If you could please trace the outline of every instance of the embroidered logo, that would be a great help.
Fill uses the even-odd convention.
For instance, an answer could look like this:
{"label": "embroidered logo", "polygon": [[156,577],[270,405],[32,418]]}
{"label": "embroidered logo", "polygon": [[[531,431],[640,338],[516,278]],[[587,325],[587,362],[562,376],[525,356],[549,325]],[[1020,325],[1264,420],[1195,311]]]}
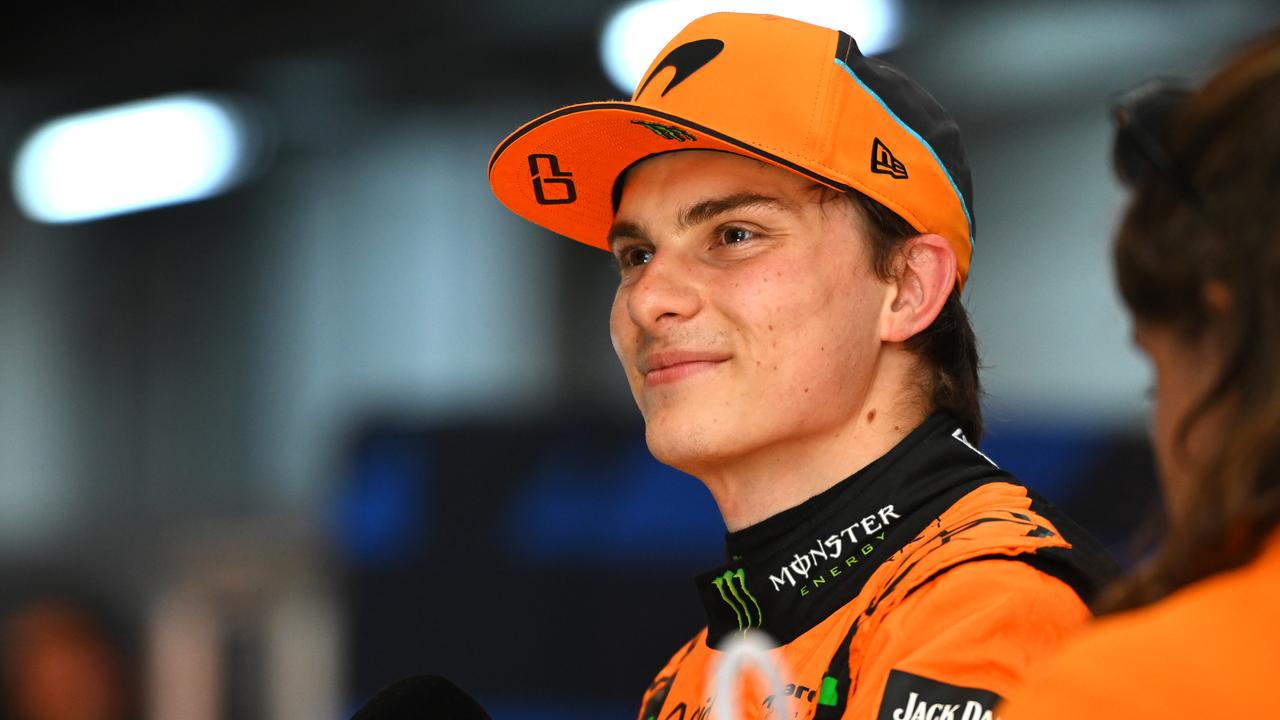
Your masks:
{"label": "embroidered logo", "polygon": [[675,69],[675,73],[659,96],[664,96],[675,87],[715,58],[724,48],[724,42],[718,39],[711,38],[688,42],[672,50],[660,61],[635,93],[634,98],[639,98],[657,74],[668,67]]}
{"label": "embroidered logo", "polygon": [[908,172],[903,163],[897,159],[879,138],[874,138],[871,153],[871,172],[879,174],[886,174],[897,179],[908,179]]}
{"label": "embroidered logo", "polygon": [[820,589],[827,581],[827,575],[834,579],[841,575],[841,566],[851,568],[859,562],[861,558],[871,554],[875,547],[874,540],[884,540],[885,530],[894,520],[901,518],[891,503],[840,531],[825,538],[816,538],[806,553],[794,553],[792,561],[781,566],[777,574],[768,576],[774,592],[801,584],[801,596],[807,596],[810,590],[809,581],[814,589]]}
{"label": "embroidered logo", "polygon": [[680,142],[691,141],[696,139],[692,134],[678,127],[648,121],[632,120],[632,124],[636,124],[648,129],[660,137],[670,140],[674,140]]}
{"label": "embroidered logo", "polygon": [[995,693],[982,689],[954,685],[895,669],[890,672],[877,720],[1000,720],[993,710],[1001,698]]}
{"label": "embroidered logo", "polygon": [[749,629],[762,627],[763,617],[761,608],[757,601],[746,586],[744,570],[738,569],[734,571],[727,571],[722,575],[713,579],[714,584],[723,600],[734,612],[738,622],[739,631],[745,632]]}
{"label": "embroidered logo", "polygon": [[[528,162],[535,199],[539,204],[548,205],[573,203],[576,199],[576,188],[572,179],[573,172],[561,169],[558,157],[552,154],[537,153],[528,155]],[[558,191],[548,192],[548,187],[556,187]]]}

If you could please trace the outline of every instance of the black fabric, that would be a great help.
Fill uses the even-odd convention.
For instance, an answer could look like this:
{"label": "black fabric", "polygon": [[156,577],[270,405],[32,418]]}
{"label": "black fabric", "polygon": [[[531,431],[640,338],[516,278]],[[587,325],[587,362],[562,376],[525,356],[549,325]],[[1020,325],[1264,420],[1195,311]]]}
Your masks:
{"label": "black fabric", "polygon": [[384,689],[357,711],[351,720],[491,720],[490,716],[473,698],[451,681],[440,676],[428,675],[417,675],[400,680]]}
{"label": "black fabric", "polygon": [[831,694],[836,699],[834,703],[819,703],[815,711],[814,720],[837,720],[843,716],[846,709],[850,684],[852,680],[851,675],[850,649],[854,638],[865,615],[859,615],[852,624],[831,660],[824,678],[824,683],[831,683]]}
{"label": "black fabric", "polygon": [[1049,501],[1033,491],[1027,490],[1032,499],[1031,510],[1050,521],[1058,530],[1062,537],[1072,545],[1070,550],[1062,548],[1042,548],[1035,553],[1017,558],[1070,585],[1086,603],[1094,603],[1103,589],[1119,578],[1122,570],[1111,555],[1097,539]]}
{"label": "black fabric", "polygon": [[984,483],[1015,481],[965,442],[954,417],[939,412],[930,417],[889,452],[850,477],[805,502],[725,538],[729,562],[695,579],[708,621],[708,643],[714,647],[731,634],[748,629],[762,629],[777,642],[786,644],[819,623],[855,598],[878,565],[912,540],[956,501]]}

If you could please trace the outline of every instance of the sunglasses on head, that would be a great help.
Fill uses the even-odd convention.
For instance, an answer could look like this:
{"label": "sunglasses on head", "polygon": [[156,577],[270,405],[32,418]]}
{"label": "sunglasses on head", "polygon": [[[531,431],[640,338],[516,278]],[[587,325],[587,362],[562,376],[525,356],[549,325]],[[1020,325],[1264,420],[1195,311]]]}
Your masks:
{"label": "sunglasses on head", "polygon": [[1114,97],[1112,104],[1112,118],[1115,128],[1112,156],[1113,166],[1121,181],[1130,189],[1142,187],[1158,179],[1168,183],[1199,211],[1203,212],[1204,204],[1203,196],[1172,156],[1168,147],[1168,135],[1172,116],[1181,103],[1191,92],[1191,86],[1184,81],[1157,77]]}

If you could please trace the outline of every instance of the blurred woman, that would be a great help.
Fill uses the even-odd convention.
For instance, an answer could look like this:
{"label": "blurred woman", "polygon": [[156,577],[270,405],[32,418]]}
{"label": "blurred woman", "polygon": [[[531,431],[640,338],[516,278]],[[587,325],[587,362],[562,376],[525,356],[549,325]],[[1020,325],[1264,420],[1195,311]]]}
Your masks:
{"label": "blurred woman", "polygon": [[1119,287],[1133,317],[1134,339],[1155,366],[1153,441],[1168,507],[1169,531],[1151,564],[1112,591],[1101,610],[1111,613],[1070,645],[997,713],[1002,720],[1069,718],[1280,717],[1274,685],[1280,678],[1280,323],[1280,33],[1273,33],[1238,55],[1201,88],[1190,92],[1167,83],[1150,84],[1126,96],[1117,106],[1116,169],[1134,192],[1114,248]]}

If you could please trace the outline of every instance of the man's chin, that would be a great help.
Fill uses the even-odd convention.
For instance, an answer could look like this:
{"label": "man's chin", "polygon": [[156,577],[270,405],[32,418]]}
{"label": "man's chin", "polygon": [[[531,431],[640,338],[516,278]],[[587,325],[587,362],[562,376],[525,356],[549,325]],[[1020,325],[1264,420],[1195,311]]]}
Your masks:
{"label": "man's chin", "polygon": [[699,469],[718,463],[732,451],[722,439],[708,431],[707,427],[696,422],[658,422],[648,421],[646,425],[646,441],[651,454],[662,463],[692,475],[697,475]]}

